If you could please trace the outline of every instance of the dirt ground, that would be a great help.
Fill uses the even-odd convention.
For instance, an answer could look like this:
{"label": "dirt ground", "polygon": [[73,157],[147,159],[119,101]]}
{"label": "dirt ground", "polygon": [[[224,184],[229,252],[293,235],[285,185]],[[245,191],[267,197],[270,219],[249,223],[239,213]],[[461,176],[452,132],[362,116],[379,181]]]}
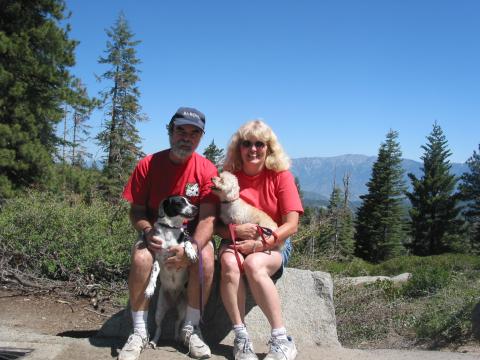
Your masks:
{"label": "dirt ground", "polygon": [[109,317],[121,309],[110,304],[105,304],[105,306],[100,306],[95,310],[88,299],[84,298],[61,298],[55,295],[29,294],[25,294],[21,292],[4,289],[0,289],[0,317],[3,322],[7,322],[13,326],[24,327],[38,331],[43,334],[76,337],[87,337],[95,334],[95,333]]}
{"label": "dirt ground", "polygon": [[[102,303],[96,310],[87,298],[61,298],[55,295],[27,294],[17,291],[0,288],[0,320],[14,327],[32,329],[42,334],[75,338],[87,338],[94,335],[101,327],[106,320],[119,311],[122,307],[107,303]],[[480,343],[472,343],[455,349],[456,352],[480,355]],[[385,341],[377,347],[384,347],[385,343],[394,343],[395,341]],[[408,350],[415,350],[414,346]]]}

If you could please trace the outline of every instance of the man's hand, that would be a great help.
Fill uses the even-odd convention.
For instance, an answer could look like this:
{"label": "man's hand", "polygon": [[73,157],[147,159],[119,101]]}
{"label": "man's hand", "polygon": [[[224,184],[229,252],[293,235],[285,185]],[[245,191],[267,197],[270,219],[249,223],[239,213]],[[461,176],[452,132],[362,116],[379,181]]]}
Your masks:
{"label": "man's hand", "polygon": [[176,246],[171,246],[168,250],[169,254],[173,255],[171,256],[166,260],[166,264],[167,268],[179,270],[180,269],[189,267],[191,263],[190,262],[185,254],[184,247],[181,245],[174,245]]}
{"label": "man's hand", "polygon": [[154,253],[161,252],[163,249],[164,240],[159,237],[154,235],[155,233],[154,229],[153,228],[145,234],[145,240],[147,244],[148,249]]}

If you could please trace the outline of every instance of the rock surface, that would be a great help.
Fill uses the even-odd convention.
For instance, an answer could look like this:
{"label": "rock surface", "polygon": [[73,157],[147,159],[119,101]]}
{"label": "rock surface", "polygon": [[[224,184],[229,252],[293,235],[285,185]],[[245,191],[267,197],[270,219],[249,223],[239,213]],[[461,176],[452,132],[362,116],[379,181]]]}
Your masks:
{"label": "rock surface", "polygon": [[377,281],[391,281],[395,283],[401,283],[406,282],[410,279],[411,275],[410,273],[404,273],[393,277],[385,276],[371,276],[349,277],[343,277],[335,279],[335,283],[338,285],[350,285],[357,286],[374,283]]}
{"label": "rock surface", "polygon": [[[340,347],[336,330],[336,321],[333,300],[333,283],[330,274],[322,272],[316,272],[287,268],[282,276],[276,283],[281,300],[284,321],[288,332],[300,346],[319,345],[327,347]],[[212,344],[225,343],[230,345],[233,341],[233,335],[231,331],[231,325],[222,303],[219,288],[219,278],[216,274],[212,292],[203,317],[202,331],[207,343]],[[250,335],[253,341],[264,342],[268,339],[270,332],[269,324],[259,307],[255,305],[253,299],[250,295],[247,300],[247,313],[245,321]],[[131,323],[129,309],[124,309],[105,322],[100,331],[101,336],[126,338],[131,331]],[[173,339],[173,320],[176,314],[172,310],[164,320],[162,332],[162,339]],[[152,334],[155,327],[152,321],[148,322]]]}

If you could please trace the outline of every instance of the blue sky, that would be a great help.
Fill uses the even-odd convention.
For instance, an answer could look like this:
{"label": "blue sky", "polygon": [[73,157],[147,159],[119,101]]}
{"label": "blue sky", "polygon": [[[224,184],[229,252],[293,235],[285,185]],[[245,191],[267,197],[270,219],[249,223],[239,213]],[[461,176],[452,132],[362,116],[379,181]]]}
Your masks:
{"label": "blue sky", "polygon": [[[258,0],[232,1],[164,0],[160,1],[106,0],[93,1],[67,0],[67,8],[72,12],[70,37],[80,41],[76,51],[77,66],[72,70],[87,86],[91,96],[110,84],[97,82],[95,78],[107,69],[96,61],[105,51],[107,38],[105,30],[113,25],[120,11],[124,12],[135,38],[143,42],[137,46],[137,57],[141,59],[140,104],[150,121],[138,124],[144,152],[149,153],[168,147],[165,125],[179,106],[194,106],[206,114],[207,126],[200,152],[214,139],[218,146],[225,148],[232,133],[246,121],[262,117],[274,130],[291,158],[351,154],[376,155],[389,129],[398,130],[403,157],[419,161],[423,152],[422,148],[435,120],[440,124],[447,138],[454,162],[464,162],[478,147],[480,137],[480,1],[474,0],[404,0],[400,1],[388,0]],[[91,119],[93,136],[100,130],[103,112],[96,112]],[[93,146],[89,149],[98,160],[102,154]]]}

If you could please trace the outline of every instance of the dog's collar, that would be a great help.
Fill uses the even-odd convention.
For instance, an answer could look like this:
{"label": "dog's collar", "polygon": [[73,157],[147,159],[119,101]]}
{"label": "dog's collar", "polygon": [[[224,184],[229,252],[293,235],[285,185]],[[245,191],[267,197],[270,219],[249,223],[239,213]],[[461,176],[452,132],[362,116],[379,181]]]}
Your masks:
{"label": "dog's collar", "polygon": [[232,203],[240,199],[238,198],[234,198],[236,199],[225,201],[221,201],[221,203]]}
{"label": "dog's collar", "polygon": [[183,229],[183,225],[179,227],[172,226],[164,223],[157,223],[158,226],[159,224],[159,226],[171,229]]}

